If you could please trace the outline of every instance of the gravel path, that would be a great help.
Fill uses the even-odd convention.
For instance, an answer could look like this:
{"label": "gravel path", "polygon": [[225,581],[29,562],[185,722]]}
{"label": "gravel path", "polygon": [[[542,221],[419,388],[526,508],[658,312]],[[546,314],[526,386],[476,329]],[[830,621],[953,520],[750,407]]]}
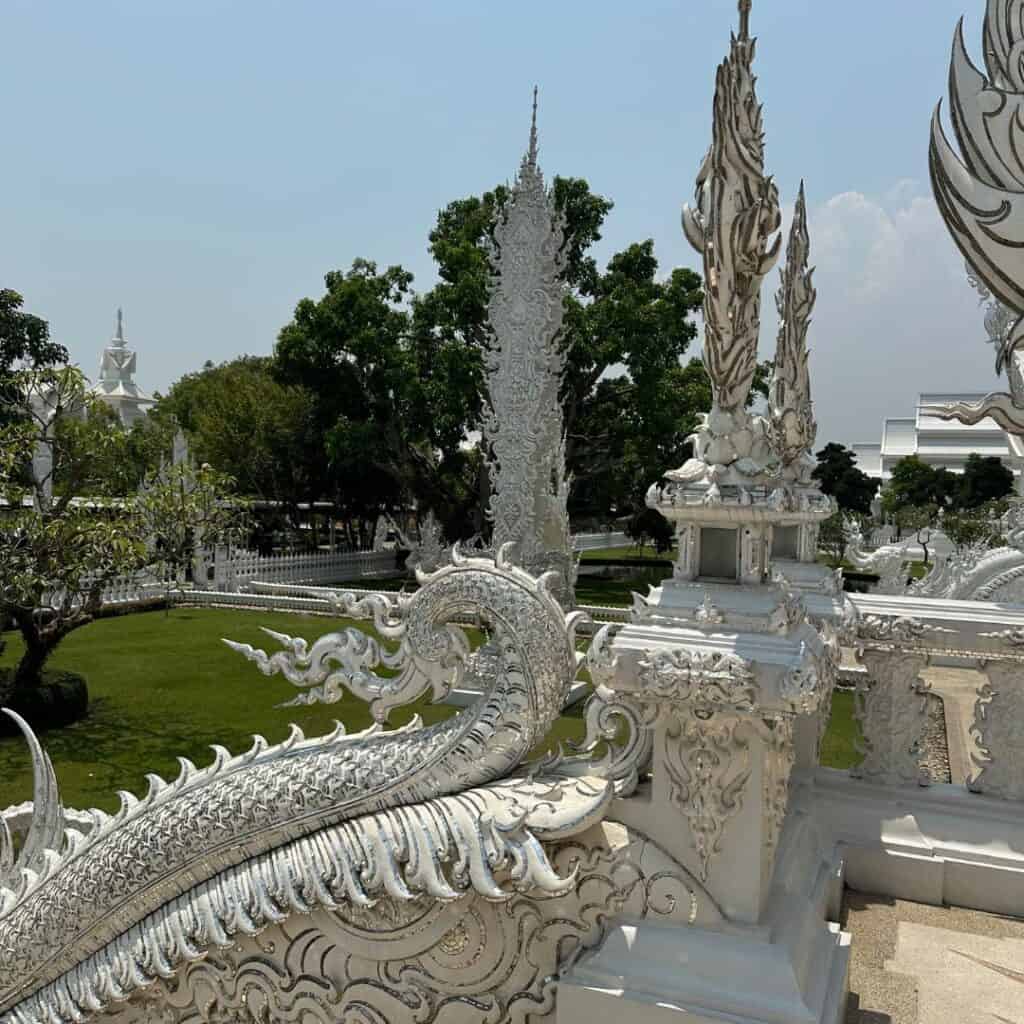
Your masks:
{"label": "gravel path", "polygon": [[921,763],[934,783],[952,783],[943,699],[935,694],[928,694],[928,718],[921,747]]}

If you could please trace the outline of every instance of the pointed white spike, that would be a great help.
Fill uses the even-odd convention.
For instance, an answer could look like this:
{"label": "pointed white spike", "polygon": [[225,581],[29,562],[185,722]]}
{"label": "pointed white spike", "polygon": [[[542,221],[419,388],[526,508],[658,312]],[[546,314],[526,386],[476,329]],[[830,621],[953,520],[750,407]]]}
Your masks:
{"label": "pointed white spike", "polygon": [[[5,708],[0,710],[13,720],[25,737],[32,758],[34,791],[32,820],[21,851],[10,870],[16,878],[23,869],[39,870],[45,862],[44,855],[47,849],[59,851],[63,848],[64,826],[64,813],[56,777],[51,762],[28,723],[14,711]],[[0,887],[13,881],[9,872],[0,873]]]}

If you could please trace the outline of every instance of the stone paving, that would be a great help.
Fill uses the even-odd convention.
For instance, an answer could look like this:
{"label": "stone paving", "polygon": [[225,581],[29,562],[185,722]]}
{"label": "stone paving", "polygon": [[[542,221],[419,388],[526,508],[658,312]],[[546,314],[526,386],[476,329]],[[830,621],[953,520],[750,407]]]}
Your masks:
{"label": "stone paving", "polygon": [[846,1024],[1024,1024],[1024,921],[955,908],[932,907],[847,891],[842,924],[853,935],[849,1001]]}

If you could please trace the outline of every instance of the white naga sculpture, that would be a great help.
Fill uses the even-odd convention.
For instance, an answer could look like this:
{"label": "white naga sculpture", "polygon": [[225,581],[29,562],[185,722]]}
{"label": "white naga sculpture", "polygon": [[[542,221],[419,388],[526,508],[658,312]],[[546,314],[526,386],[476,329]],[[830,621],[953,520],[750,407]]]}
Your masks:
{"label": "white naga sculpture", "polygon": [[[1019,143],[1019,124],[1024,112],[1024,66],[1019,58],[1024,39],[1024,0],[988,0],[984,26],[984,73],[968,57],[961,21],[954,38],[950,70],[950,115],[960,154],[948,142],[938,108],[932,119],[930,166],[934,195],[951,236],[967,261],[968,280],[987,304],[985,323],[989,341],[996,347],[996,372],[1007,374],[1011,392],[991,394],[978,403],[953,403],[928,409],[931,414],[972,424],[989,416],[1011,433],[1024,434],[1024,261],[1024,158]],[[1006,524],[1007,546],[989,550],[981,544],[943,560],[928,576],[910,589],[920,596],[1020,602],[1024,596],[1024,532],[1019,525],[1022,511],[1013,509]]]}
{"label": "white naga sculpture", "polygon": [[844,529],[847,538],[844,557],[856,570],[876,574],[879,578],[878,583],[872,588],[874,592],[887,595],[898,595],[906,592],[909,572],[905,567],[911,556],[907,549],[915,540],[910,538],[904,542],[884,545],[874,550],[868,550],[861,523],[854,517],[847,517],[844,521]]}
{"label": "white naga sculpture", "polygon": [[[353,630],[323,637],[311,647],[283,637],[287,649],[272,656],[235,644],[268,675],[280,672],[313,699],[331,701],[343,688],[368,702],[376,720],[426,694],[440,699],[470,671],[486,676],[485,694],[476,705],[435,726],[343,733],[308,740],[295,728],[287,741],[271,748],[261,739],[238,757],[219,747],[207,769],[187,763],[170,783],[153,776],[145,797],[126,796],[113,817],[97,811],[67,829],[51,764],[23,721],[37,778],[34,815],[16,858],[6,825],[0,823],[0,1015],[4,1021],[32,1024],[108,1019],[119,1021],[349,1021],[518,1020],[550,1010],[558,972],[602,938],[605,917],[621,912],[689,924],[721,921],[719,910],[695,880],[640,833],[625,826],[600,826],[613,798],[634,788],[647,749],[636,741],[594,760],[585,755],[521,767],[526,754],[546,735],[580,666],[573,635],[579,615],[566,615],[548,591],[554,577],[537,580],[503,560],[464,560],[456,554],[455,564],[441,569],[395,607],[382,597],[342,598],[348,614],[372,614],[378,634],[397,650]],[[500,641],[482,666],[452,621],[479,612],[490,618]],[[602,703],[593,710],[591,746],[613,735]]]}
{"label": "white naga sculpture", "polygon": [[988,0],[984,28],[984,73],[971,61],[965,46],[962,22],[955,35],[950,70],[950,117],[959,148],[959,155],[945,136],[938,108],[932,119],[930,166],[933,189],[942,217],[967,262],[973,279],[1016,317],[1011,327],[1003,327],[996,354],[996,373],[1006,372],[1011,392],[992,394],[978,403],[956,403],[928,410],[933,414],[973,424],[988,416],[1013,433],[1024,433],[1024,321],[1024,167],[1024,157],[1019,144],[1019,125],[1024,113],[1024,68],[1018,56],[1024,36],[1024,0]]}
{"label": "white naga sculpture", "polygon": [[575,569],[567,508],[568,484],[566,479],[563,417],[559,395],[567,359],[561,341],[565,289],[562,280],[564,225],[537,162],[536,89],[529,143],[505,209],[494,229],[491,256],[493,271],[488,308],[490,343],[486,358],[488,403],[484,421],[484,434],[488,448],[492,491],[489,513],[492,520],[494,549],[513,542],[518,562],[532,572],[557,571],[562,581],[560,599],[571,604]]}

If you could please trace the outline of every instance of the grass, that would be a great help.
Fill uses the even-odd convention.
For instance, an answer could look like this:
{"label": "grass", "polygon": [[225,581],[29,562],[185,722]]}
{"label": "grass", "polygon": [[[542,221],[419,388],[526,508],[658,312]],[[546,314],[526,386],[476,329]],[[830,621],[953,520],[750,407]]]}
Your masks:
{"label": "grass", "polygon": [[[266,648],[269,640],[258,630],[261,625],[310,640],[351,623],[344,620],[264,611],[252,612],[230,609],[175,609],[169,613],[151,612],[100,620],[72,634],[55,653],[51,665],[85,674],[91,694],[90,714],[73,726],[43,733],[42,741],[53,761],[66,807],[117,809],[117,790],[145,793],[148,771],[170,779],[177,775],[179,755],[201,766],[211,760],[210,744],[218,743],[236,754],[248,748],[255,733],[274,743],[286,738],[290,722],[296,722],[309,737],[330,732],[338,719],[351,731],[371,724],[366,704],[349,696],[336,705],[286,708],[274,706],[298,692],[281,677],[266,678],[251,664],[219,642],[224,636]],[[31,766],[24,742],[18,738],[0,738],[0,808],[32,798]],[[839,693],[826,747],[829,765],[843,768],[854,762],[852,708]],[[452,706],[420,704],[394,712],[392,724],[404,724],[416,712],[429,724],[456,713]],[[579,705],[558,719],[547,744],[583,738]],[[20,654],[20,637],[7,633],[8,646],[0,656],[0,665],[11,665]]]}
{"label": "grass", "polygon": [[638,593],[643,596],[647,595],[649,586],[659,586],[666,576],[666,571],[659,570],[625,578],[609,577],[610,578],[582,576],[577,579],[575,591],[577,603],[583,605],[614,607],[631,607],[633,603],[633,592]]}
{"label": "grass", "polygon": [[582,562],[610,559],[627,559],[666,560],[675,561],[677,554],[675,549],[670,550],[659,554],[653,546],[622,546],[582,551],[579,558]]}
{"label": "grass", "polygon": [[[576,587],[576,597],[579,604],[619,607],[631,607],[633,591],[646,596],[649,586],[657,586],[672,574],[664,568],[649,568],[640,566],[627,577],[579,576]],[[406,579],[364,580],[331,584],[341,591],[347,585],[357,588],[396,592],[405,588],[408,592],[417,588],[415,581]]]}
{"label": "grass", "polygon": [[822,742],[820,757],[822,764],[833,768],[848,769],[859,763],[862,758],[856,747],[856,742],[861,736],[859,725],[854,716],[854,698],[852,692],[837,690],[833,696],[831,721]]}

